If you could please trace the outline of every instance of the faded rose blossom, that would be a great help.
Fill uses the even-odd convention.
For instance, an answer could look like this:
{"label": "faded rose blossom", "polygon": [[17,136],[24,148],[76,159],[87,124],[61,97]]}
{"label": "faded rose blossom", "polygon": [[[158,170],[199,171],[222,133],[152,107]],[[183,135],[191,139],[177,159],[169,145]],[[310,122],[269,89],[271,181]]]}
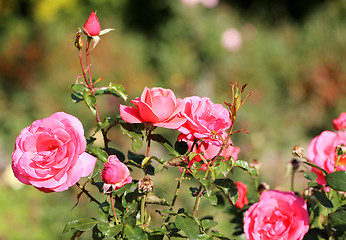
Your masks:
{"label": "faded rose blossom", "polygon": [[129,169],[128,168],[124,163],[120,162],[116,155],[109,155],[107,163],[104,164],[104,168],[102,172],[101,178],[104,183],[105,183],[103,187],[104,193],[104,194],[108,192],[109,188],[116,190],[121,188],[125,185],[132,182],[132,178],[130,175]]}
{"label": "faded rose blossom", "polygon": [[237,202],[236,200],[235,206],[241,209],[245,206],[243,205],[248,205],[248,200],[246,195],[247,193],[247,185],[242,182],[239,181],[234,183],[237,185],[238,197]]}
{"label": "faded rose blossom", "polygon": [[86,32],[88,36],[99,36],[101,31],[101,27],[97,17],[94,11],[92,11],[89,17],[83,27],[83,28]]}
{"label": "faded rose blossom", "polygon": [[182,133],[179,137],[179,139],[186,139],[192,141],[196,139],[203,139],[203,141],[208,143],[211,142],[215,145],[221,146],[223,142],[221,136],[225,131],[227,129],[231,126],[231,122],[228,110],[222,105],[213,103],[208,97],[202,97],[195,96],[191,97],[184,98],[185,108],[184,115],[187,119],[185,123],[177,129]]}
{"label": "faded rose blossom", "polygon": [[231,28],[229,29],[228,29],[223,33],[221,38],[221,42],[224,48],[231,52],[233,52],[237,51],[241,48],[242,44],[242,38],[241,34],[237,29]]}
{"label": "faded rose blossom", "polygon": [[158,127],[162,127],[172,129],[176,129],[180,127],[186,120],[182,113],[184,110],[185,103],[182,99],[176,98],[172,90],[155,87],[151,89],[145,87],[141,97],[131,101],[136,107],[131,107],[123,105],[120,105],[120,114],[122,118],[125,122],[134,123],[144,123],[146,122]]}
{"label": "faded rose blossom", "polygon": [[306,203],[303,198],[295,196],[294,192],[283,192],[275,190],[268,190],[261,194],[258,202],[254,204],[245,212],[244,219],[244,227],[245,237],[249,240],[266,240],[270,239],[291,240],[301,240],[309,229],[309,216]]}
{"label": "faded rose blossom", "polygon": [[335,130],[345,130],[346,128],[346,112],[342,112],[338,118],[333,120],[332,122]]}
{"label": "faded rose blossom", "polygon": [[[201,153],[205,159],[209,162],[211,160],[217,155],[221,148],[221,146],[214,145],[213,142],[202,142],[198,144],[192,149],[192,152],[197,153]],[[232,142],[230,138],[227,143],[226,148],[221,152],[220,156],[226,158],[221,161],[228,161],[230,157],[233,157],[235,161],[238,159],[238,155],[240,151],[240,147],[234,147]],[[194,162],[200,162],[201,164],[201,168],[197,170],[201,170],[205,171],[207,170],[207,166],[206,165],[203,161],[200,155],[196,155],[188,164],[188,168],[192,166]],[[187,143],[190,150],[194,142],[185,140]],[[226,132],[223,136],[224,137],[228,136]]]}
{"label": "faded rose blossom", "polygon": [[[308,158],[312,161],[318,166],[330,173],[334,172],[335,165],[338,157],[336,150],[336,147],[339,146],[346,145],[346,131],[333,132],[329,131],[323,131],[320,135],[316,136],[310,143],[308,150]],[[339,170],[344,171],[346,170],[346,154],[342,154],[340,158],[336,170],[339,171]],[[327,184],[326,183],[325,178],[322,172],[316,168],[312,168],[312,171],[316,173],[318,177],[317,182],[323,185]]]}
{"label": "faded rose blossom", "polygon": [[84,135],[84,130],[81,122],[75,117],[63,112],[57,112],[46,118],[34,121],[31,125],[23,129],[16,140],[15,150],[12,154],[12,167],[14,174],[18,180],[25,184],[32,185],[41,191],[46,192],[60,192],[66,190],[77,182],[81,178],[91,174],[97,159],[91,155],[85,152],[86,148],[86,141]]}

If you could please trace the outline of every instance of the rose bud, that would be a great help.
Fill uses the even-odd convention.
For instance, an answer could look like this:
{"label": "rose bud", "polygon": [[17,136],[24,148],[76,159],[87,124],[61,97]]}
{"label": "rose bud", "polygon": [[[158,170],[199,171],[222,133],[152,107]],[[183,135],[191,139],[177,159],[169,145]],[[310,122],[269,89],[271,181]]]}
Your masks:
{"label": "rose bud", "polygon": [[97,17],[93,10],[83,27],[84,32],[89,36],[99,36],[101,31],[101,27]]}
{"label": "rose bud", "polygon": [[114,155],[110,155],[108,159],[107,163],[104,164],[104,168],[102,172],[102,176],[101,177],[103,182],[105,183],[103,187],[104,193],[105,194],[111,187],[114,191],[121,188],[125,185],[132,182],[132,177],[130,177],[130,173],[129,170],[125,164],[119,161],[119,159]]}

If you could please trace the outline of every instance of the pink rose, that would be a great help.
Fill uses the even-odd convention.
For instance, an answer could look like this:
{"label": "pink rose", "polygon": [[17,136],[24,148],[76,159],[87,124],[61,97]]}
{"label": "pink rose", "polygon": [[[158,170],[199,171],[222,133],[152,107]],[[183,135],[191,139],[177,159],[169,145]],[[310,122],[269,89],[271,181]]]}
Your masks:
{"label": "pink rose", "polygon": [[185,105],[185,109],[184,113],[187,119],[187,120],[178,130],[185,136],[180,136],[180,138],[185,138],[193,142],[196,139],[203,139],[207,142],[215,142],[213,143],[221,145],[222,143],[221,135],[231,126],[231,122],[228,111],[225,107],[220,104],[216,104],[212,102],[209,98],[205,97],[201,98],[197,96],[189,97],[184,99]]}
{"label": "pink rose", "polygon": [[258,202],[254,204],[245,212],[244,219],[244,227],[245,237],[249,240],[265,240],[269,239],[286,240],[301,240],[309,229],[309,217],[306,203],[303,198],[295,196],[294,192],[282,192],[274,190],[269,190],[262,193]]}
{"label": "pink rose", "polygon": [[346,129],[346,112],[342,112],[338,118],[333,120],[333,125],[335,130],[342,130]]}
{"label": "pink rose", "polygon": [[97,17],[93,10],[83,27],[85,31],[86,31],[89,36],[99,36],[101,31],[101,27]]}
{"label": "pink rose", "polygon": [[12,154],[12,168],[15,176],[24,184],[32,185],[41,191],[46,192],[60,192],[66,190],[77,182],[81,178],[91,174],[97,159],[91,155],[85,152],[86,148],[86,143],[83,126],[77,118],[63,112],[57,112],[46,118],[34,121],[31,125],[23,129],[16,140],[15,150]]}
{"label": "pink rose", "polygon": [[103,187],[104,192],[105,194],[108,190],[108,189],[112,187],[114,191],[121,188],[125,185],[132,182],[132,177],[130,177],[130,173],[129,170],[125,164],[119,161],[119,159],[114,155],[110,155],[108,159],[107,163],[104,164],[104,168],[102,172],[102,176],[101,177],[103,182],[105,183]]}
{"label": "pink rose", "polygon": [[[220,151],[221,147],[222,146],[215,145],[211,142],[203,142],[201,143],[200,143],[192,149],[192,152],[197,153],[202,153],[204,158],[208,161],[212,160],[218,153]],[[220,156],[226,158],[222,160],[224,161],[228,161],[230,157],[232,157],[236,160],[237,160],[240,149],[239,147],[234,147],[232,142],[230,138],[225,149],[221,152]],[[192,166],[194,162],[201,162],[201,169],[197,169],[200,170],[206,171],[207,167],[203,162],[201,156],[197,155],[188,163],[188,167]],[[187,141],[189,148],[190,150],[194,142],[190,141]],[[228,133],[222,135],[222,136],[226,137]]]}
{"label": "pink rose", "polygon": [[134,123],[145,123],[143,122],[151,123],[155,126],[173,129],[176,129],[182,125],[186,120],[181,113],[184,109],[185,102],[181,99],[177,99],[174,94],[172,90],[155,87],[151,89],[145,87],[141,97],[131,101],[136,107],[131,107],[120,105],[120,114],[122,118],[125,122]]}
{"label": "pink rose", "polygon": [[237,185],[238,197],[237,202],[236,200],[235,206],[241,209],[245,206],[243,205],[248,205],[248,200],[246,195],[247,193],[247,185],[240,181],[235,183]]}
{"label": "pink rose", "polygon": [[[336,151],[336,146],[346,145],[346,132],[344,131],[334,132],[328,131],[324,131],[312,140],[308,148],[308,158],[314,162],[315,164],[324,169],[329,173],[334,172],[336,161],[338,157]],[[346,154],[343,154],[339,160],[336,170],[342,170],[342,171],[346,170]],[[317,182],[323,185],[326,184],[324,176],[320,170],[313,168],[312,171],[316,173],[318,177]]]}

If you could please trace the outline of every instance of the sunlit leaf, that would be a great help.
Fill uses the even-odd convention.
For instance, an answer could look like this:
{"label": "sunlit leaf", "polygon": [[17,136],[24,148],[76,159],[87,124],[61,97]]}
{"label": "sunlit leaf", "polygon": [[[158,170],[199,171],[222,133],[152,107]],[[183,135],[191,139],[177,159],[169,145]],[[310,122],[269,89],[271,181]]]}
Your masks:
{"label": "sunlit leaf", "polygon": [[257,172],[255,168],[254,167],[250,167],[248,163],[248,162],[242,160],[238,160],[234,163],[234,167],[238,167],[244,170],[249,173],[252,177],[256,177],[257,176]]}
{"label": "sunlit leaf", "polygon": [[145,240],[149,238],[142,228],[138,226],[134,226],[126,225],[124,229],[124,233],[125,235],[128,240]]}
{"label": "sunlit leaf", "polygon": [[330,174],[327,174],[325,178],[328,185],[332,188],[339,191],[346,191],[346,171],[336,171]]}
{"label": "sunlit leaf", "polygon": [[71,221],[66,224],[64,229],[63,232],[65,233],[72,229],[74,229],[82,231],[87,231],[93,228],[98,222],[97,220],[90,218],[82,218],[75,220]]}
{"label": "sunlit leaf", "polygon": [[200,234],[200,230],[198,224],[192,218],[185,216],[178,215],[175,219],[175,224],[178,229],[180,229],[185,232],[186,236],[190,239],[198,239],[198,235]]}
{"label": "sunlit leaf", "polygon": [[87,149],[91,154],[95,156],[100,160],[105,163],[108,161],[108,154],[103,150],[99,147],[88,147]]}

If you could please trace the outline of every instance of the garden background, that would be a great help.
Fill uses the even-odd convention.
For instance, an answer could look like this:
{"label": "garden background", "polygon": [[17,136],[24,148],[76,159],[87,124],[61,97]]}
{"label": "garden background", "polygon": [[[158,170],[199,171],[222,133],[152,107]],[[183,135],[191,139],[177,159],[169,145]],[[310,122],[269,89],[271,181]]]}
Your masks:
{"label": "garden background", "polygon": [[[244,1],[220,0],[216,6],[206,6],[201,3],[195,5],[187,4],[188,0],[129,0],[59,0],[0,0],[0,228],[0,239],[69,239],[72,233],[62,234],[64,224],[76,217],[91,217],[96,210],[84,196],[76,208],[72,209],[76,202],[77,187],[62,193],[43,194],[31,186],[23,186],[12,175],[10,164],[15,140],[21,129],[31,124],[34,120],[44,118],[57,111],[72,113],[83,122],[87,136],[93,132],[94,120],[86,107],[71,103],[71,87],[80,73],[78,53],[74,45],[74,33],[82,26],[92,10],[96,10],[102,28],[115,28],[113,32],[101,37],[101,42],[92,52],[92,66],[95,77],[104,77],[104,82],[122,83],[131,99],[138,97],[145,87],[159,86],[172,89],[178,98],[195,95],[210,97],[213,102],[221,103],[231,98],[230,82],[248,83],[247,89],[253,92],[238,116],[236,127],[251,131],[250,135],[238,134],[232,138],[235,145],[240,147],[239,159],[250,161],[257,158],[261,163],[260,181],[265,181],[273,188],[289,189],[290,182],[286,167],[292,159],[290,150],[294,144],[300,144],[306,149],[311,139],[325,130],[332,130],[331,121],[346,109],[346,0],[327,1],[323,0],[293,1],[248,0]],[[119,115],[118,104],[124,102],[111,96],[101,98],[101,115]],[[228,29],[235,29],[241,34],[241,44],[227,50],[222,43],[222,34]],[[125,151],[129,148],[129,140],[118,130],[113,130],[110,134],[114,146]],[[225,218],[218,228],[230,237],[230,220]],[[297,174],[295,191],[303,191],[305,180]],[[234,178],[248,183],[251,192],[251,180],[249,176],[235,174]],[[164,188],[169,186],[169,179],[155,179]],[[179,197],[179,204],[189,206],[193,204]],[[213,210],[222,215],[227,209],[227,202],[223,208]],[[163,148],[158,146],[153,151],[164,156]],[[199,208],[209,207],[207,203]]]}

